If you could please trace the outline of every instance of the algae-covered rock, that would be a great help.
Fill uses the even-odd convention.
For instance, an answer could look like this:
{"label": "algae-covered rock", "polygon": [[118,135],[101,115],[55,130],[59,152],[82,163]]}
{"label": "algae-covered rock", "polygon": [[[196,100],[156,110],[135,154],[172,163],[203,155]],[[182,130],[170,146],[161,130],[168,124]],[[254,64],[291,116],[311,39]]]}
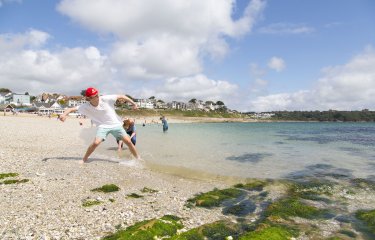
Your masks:
{"label": "algae-covered rock", "polygon": [[356,179],[352,179],[351,182],[354,186],[365,189],[368,188],[374,190],[375,190],[375,181],[369,180],[370,179],[358,178],[354,178]]}
{"label": "algae-covered rock", "polygon": [[0,173],[0,179],[11,177],[15,177],[19,175],[18,173]]}
{"label": "algae-covered rock", "polygon": [[226,200],[235,198],[239,197],[242,193],[242,191],[238,189],[234,188],[230,188],[226,189],[221,189],[223,190],[215,189],[206,193],[202,193],[197,195],[193,198],[187,200],[189,204],[193,204],[197,206],[209,208],[214,207],[220,206],[221,203]]}
{"label": "algae-covered rock", "polygon": [[324,195],[331,196],[333,191],[334,183],[325,181],[318,180],[314,180],[305,182],[294,182],[290,184],[290,189],[291,193],[301,195],[311,194],[316,195]]}
{"label": "algae-covered rock", "polygon": [[364,222],[370,230],[371,232],[375,234],[375,209],[371,210],[360,210],[356,212],[356,217]]}
{"label": "algae-covered rock", "polygon": [[265,212],[265,216],[268,217],[288,219],[291,217],[300,217],[309,219],[322,217],[327,211],[323,209],[319,209],[313,206],[310,206],[304,203],[300,199],[293,197],[289,197],[287,198],[281,199],[277,201],[272,203],[266,208]]}
{"label": "algae-covered rock", "polygon": [[130,193],[132,194],[128,194],[127,197],[130,198],[143,198],[143,196],[136,193]]}
{"label": "algae-covered rock", "polygon": [[101,186],[103,187],[92,189],[91,191],[103,192],[106,193],[118,191],[120,190],[120,188],[114,184],[108,184],[106,185]]}
{"label": "algae-covered rock", "polygon": [[89,207],[97,205],[99,205],[103,202],[102,201],[96,200],[85,200],[84,202],[83,200],[82,206],[85,207]]}
{"label": "algae-covered rock", "polygon": [[201,226],[179,234],[172,237],[171,240],[195,240],[216,239],[230,239],[230,237],[236,236],[238,235],[240,231],[239,226],[231,222],[225,221],[218,221],[213,223],[207,224]]}
{"label": "algae-covered rock", "polygon": [[236,204],[228,206],[223,209],[223,214],[231,214],[237,216],[245,216],[249,214],[254,212],[256,208],[256,205],[252,202],[249,200],[245,200]]}
{"label": "algae-covered rock", "polygon": [[266,225],[261,227],[260,227],[256,230],[245,234],[240,237],[239,240],[289,240],[293,237],[299,236],[298,235],[298,231],[296,230],[283,225],[276,225],[272,226]]}
{"label": "algae-covered rock", "polygon": [[25,183],[29,181],[29,179],[24,179],[20,180],[14,179],[9,179],[7,180],[2,181],[4,182],[0,182],[0,186],[2,184],[8,185],[9,184],[14,184]]}
{"label": "algae-covered rock", "polygon": [[147,240],[161,238],[170,237],[174,236],[177,232],[177,230],[182,228],[184,226],[180,222],[180,218],[170,215],[166,215],[159,219],[155,219],[147,220],[140,222],[123,230],[120,230],[113,234],[105,237],[102,239],[112,240],[116,239],[121,240],[119,239],[134,240]]}
{"label": "algae-covered rock", "polygon": [[262,191],[263,189],[267,184],[267,182],[266,181],[258,180],[253,180],[244,184],[240,183],[233,186],[236,188],[239,188],[251,191]]}
{"label": "algae-covered rock", "polygon": [[[1,182],[0,181],[0,185],[3,184],[7,185],[12,184],[14,184],[25,183],[29,181],[29,179],[20,179],[22,180],[14,179],[7,179],[5,180]],[[0,179],[9,178],[11,178],[19,176],[19,174],[17,173],[0,173]]]}

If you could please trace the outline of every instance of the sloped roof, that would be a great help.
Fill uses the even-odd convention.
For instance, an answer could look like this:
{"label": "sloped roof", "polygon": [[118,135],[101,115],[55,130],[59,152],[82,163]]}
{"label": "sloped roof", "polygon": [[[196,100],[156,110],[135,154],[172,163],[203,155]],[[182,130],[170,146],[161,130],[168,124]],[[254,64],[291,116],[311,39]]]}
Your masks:
{"label": "sloped roof", "polygon": [[15,109],[9,104],[0,104],[0,110],[9,109]]}

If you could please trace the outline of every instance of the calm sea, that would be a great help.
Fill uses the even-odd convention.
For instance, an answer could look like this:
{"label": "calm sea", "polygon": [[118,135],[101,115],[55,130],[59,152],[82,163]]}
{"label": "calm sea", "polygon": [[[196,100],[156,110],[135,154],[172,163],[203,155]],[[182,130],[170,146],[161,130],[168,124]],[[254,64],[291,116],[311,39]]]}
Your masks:
{"label": "calm sea", "polygon": [[[375,175],[375,123],[322,123],[290,122],[288,123],[205,123],[183,124],[169,124],[169,131],[164,134],[160,124],[151,124],[144,127],[137,125],[137,147],[143,158],[148,162],[163,168],[174,169],[180,173],[184,171],[197,171],[215,175],[245,178],[294,178],[302,175],[306,176],[311,175],[328,174],[339,177],[343,176],[352,177],[367,177]],[[116,142],[112,139],[108,139],[106,149],[113,152]]]}

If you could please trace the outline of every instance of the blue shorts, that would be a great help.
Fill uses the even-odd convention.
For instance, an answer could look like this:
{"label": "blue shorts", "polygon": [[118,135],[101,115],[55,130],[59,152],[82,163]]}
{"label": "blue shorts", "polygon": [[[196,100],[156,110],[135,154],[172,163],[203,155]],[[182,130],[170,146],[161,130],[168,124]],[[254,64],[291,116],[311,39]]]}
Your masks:
{"label": "blue shorts", "polygon": [[116,139],[122,139],[124,135],[125,137],[127,134],[123,127],[120,124],[119,126],[111,128],[103,128],[99,127],[97,130],[96,136],[97,138],[101,138],[104,141],[108,135],[108,134],[112,134],[115,138]]}

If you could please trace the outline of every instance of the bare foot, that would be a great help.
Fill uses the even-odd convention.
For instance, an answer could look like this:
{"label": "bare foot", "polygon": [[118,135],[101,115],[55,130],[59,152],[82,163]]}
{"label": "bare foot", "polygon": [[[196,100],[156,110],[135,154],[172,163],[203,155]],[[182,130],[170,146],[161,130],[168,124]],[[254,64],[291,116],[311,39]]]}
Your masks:
{"label": "bare foot", "polygon": [[87,162],[83,160],[81,160],[80,159],[79,164],[83,164]]}

